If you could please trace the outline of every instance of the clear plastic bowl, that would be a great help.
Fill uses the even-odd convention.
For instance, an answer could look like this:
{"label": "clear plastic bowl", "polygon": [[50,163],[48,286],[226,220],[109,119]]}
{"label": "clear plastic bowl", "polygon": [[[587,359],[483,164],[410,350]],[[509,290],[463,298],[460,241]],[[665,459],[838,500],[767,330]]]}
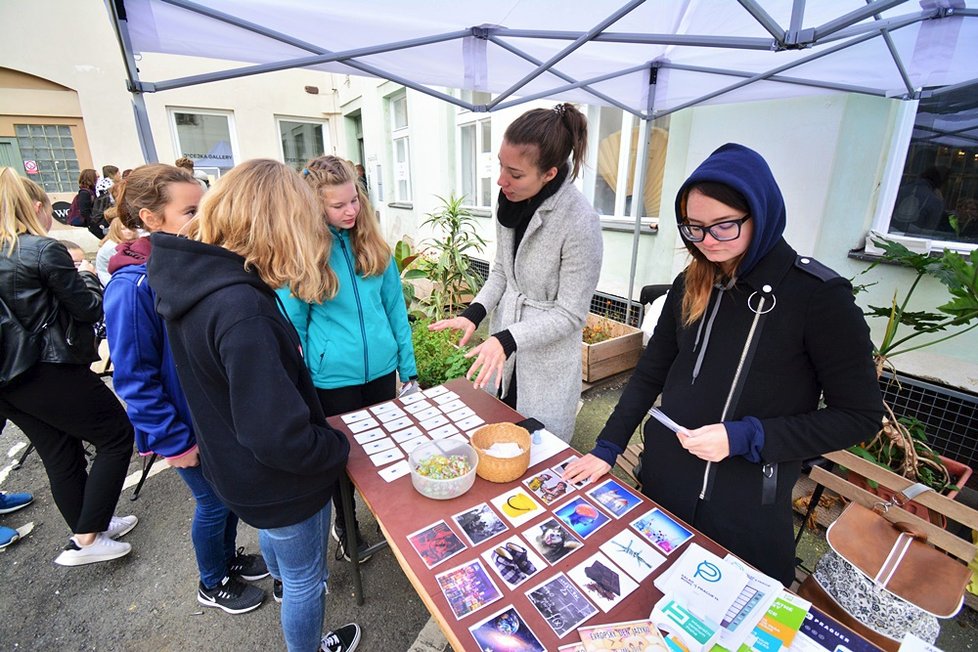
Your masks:
{"label": "clear plastic bowl", "polygon": [[[470,444],[456,441],[436,440],[420,445],[410,453],[409,458],[412,483],[416,491],[429,498],[440,500],[448,500],[462,495],[472,487],[475,481],[478,462],[478,454]],[[450,479],[434,479],[419,474],[416,470],[419,464],[434,455],[464,455],[470,466],[469,472],[462,476]]]}

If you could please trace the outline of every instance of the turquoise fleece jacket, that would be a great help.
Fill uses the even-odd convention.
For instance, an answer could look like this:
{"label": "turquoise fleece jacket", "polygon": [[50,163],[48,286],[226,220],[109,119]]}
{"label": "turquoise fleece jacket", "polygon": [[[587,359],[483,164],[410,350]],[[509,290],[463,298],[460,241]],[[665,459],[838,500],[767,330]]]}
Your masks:
{"label": "turquoise fleece jacket", "polygon": [[329,264],[338,277],[339,289],[334,299],[318,304],[309,304],[291,295],[288,287],[277,290],[286,314],[295,326],[302,344],[305,361],[317,389],[332,389],[364,384],[387,374],[396,369],[402,381],[417,377],[417,372],[410,327],[401,287],[401,281],[393,257],[383,275],[368,277],[357,274],[348,231],[331,229],[334,236]]}

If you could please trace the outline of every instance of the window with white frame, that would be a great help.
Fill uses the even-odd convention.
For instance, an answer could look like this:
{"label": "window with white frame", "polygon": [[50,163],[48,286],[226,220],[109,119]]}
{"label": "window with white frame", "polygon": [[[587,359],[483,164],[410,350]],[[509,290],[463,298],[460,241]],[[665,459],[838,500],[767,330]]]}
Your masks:
{"label": "window with white frame", "polygon": [[389,99],[389,106],[394,185],[394,202],[412,202],[412,196],[409,127],[408,116],[407,97],[404,92]]}
{"label": "window with white frame", "polygon": [[14,129],[21,157],[25,161],[33,161],[35,172],[28,172],[48,192],[72,192],[78,189],[77,182],[80,172],[80,168],[71,132],[70,125],[61,125],[15,124]]}
{"label": "window with white frame", "polygon": [[930,248],[936,250],[947,248],[966,250],[978,246],[978,83],[952,90],[935,93],[920,100],[910,127],[910,112],[905,119],[903,138],[910,132],[906,158],[901,169],[890,170],[887,193],[892,202],[881,198],[882,209],[874,221],[874,230],[882,234],[918,239],[923,243],[930,242]]}
{"label": "window with white frame", "polygon": [[489,209],[492,203],[493,177],[493,164],[491,130],[491,119],[480,113],[463,112],[459,114],[457,121],[457,186],[466,206]]}
{"label": "window with white frame", "polygon": [[169,111],[172,133],[176,150],[179,156],[191,158],[194,162],[195,168],[215,168],[222,174],[233,168],[237,159],[237,147],[234,136],[232,113],[226,112],[171,108]]}
{"label": "window with white frame", "polygon": [[325,128],[326,123],[321,121],[287,118],[279,118],[277,120],[284,164],[300,171],[309,160],[324,155],[327,150],[328,133]]}

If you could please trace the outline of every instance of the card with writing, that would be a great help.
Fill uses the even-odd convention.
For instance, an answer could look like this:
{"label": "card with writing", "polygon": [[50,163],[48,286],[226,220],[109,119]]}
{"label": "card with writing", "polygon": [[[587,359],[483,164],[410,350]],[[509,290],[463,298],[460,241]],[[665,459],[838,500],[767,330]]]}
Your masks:
{"label": "card with writing", "polygon": [[373,414],[378,415],[382,413],[400,409],[393,401],[389,401],[368,408]]}
{"label": "card with writing", "polygon": [[447,416],[453,421],[459,421],[468,417],[476,415],[473,409],[467,406],[465,406],[455,410],[450,410],[446,409],[446,406],[442,406],[442,410],[445,411]]}
{"label": "card with writing", "polygon": [[428,431],[428,435],[433,439],[443,439],[455,434],[459,433],[458,429],[452,424],[447,424]]}
{"label": "card with writing", "polygon": [[388,450],[370,455],[369,458],[375,466],[382,466],[387,464],[404,458],[405,456],[401,450],[395,447]]}
{"label": "card with writing", "polygon": [[417,447],[431,440],[422,434],[412,439],[400,443],[400,447],[405,453],[410,455]]}
{"label": "card with writing", "polygon": [[460,398],[456,392],[446,391],[439,395],[434,396],[433,399],[436,403],[440,405],[452,402]]}
{"label": "card with writing", "polygon": [[427,431],[429,431],[440,426],[448,424],[449,420],[444,415],[438,414],[438,415],[419,422],[420,427]]}
{"label": "card with writing", "polygon": [[395,407],[394,409],[379,413],[377,417],[382,423],[386,423],[391,421],[397,418],[405,417],[406,413],[399,408]]}
{"label": "card with writing", "polygon": [[412,420],[408,417],[404,416],[392,420],[382,424],[385,429],[389,432],[394,432],[412,426],[413,424]]}
{"label": "card with writing", "polygon": [[435,401],[443,412],[448,413],[457,410],[466,408],[467,406],[464,402],[459,399],[457,399],[445,402],[440,402],[438,401],[448,395],[443,395],[436,398]]}
{"label": "card with writing", "polygon": [[356,434],[354,438],[356,442],[362,445],[376,440],[386,436],[383,430],[379,428],[376,428],[371,430]]}
{"label": "card with writing", "polygon": [[433,387],[420,393],[427,397],[432,398],[446,393],[449,391],[444,386],[438,385],[440,386]]}
{"label": "card with writing", "polygon": [[407,460],[402,460],[377,471],[379,474],[387,483],[410,474],[410,467]]}
{"label": "card with writing", "polygon": [[422,431],[416,426],[411,426],[411,427],[391,433],[391,438],[398,443],[412,439],[422,434]]}
{"label": "card with writing", "polygon": [[474,415],[457,422],[456,423],[457,426],[465,430],[474,429],[484,423],[484,421],[481,417]]}
{"label": "card with writing", "polygon": [[414,418],[419,421],[423,421],[434,417],[442,415],[442,413],[438,407],[432,407],[422,410],[413,413]]}
{"label": "card with writing", "polygon": [[366,410],[361,410],[345,414],[340,417],[342,421],[346,424],[348,424],[365,419],[370,418],[370,413]]}
{"label": "card with writing", "polygon": [[407,406],[415,403],[420,402],[425,400],[425,396],[421,392],[417,392],[406,396],[403,396],[398,399],[402,405]]}
{"label": "card with writing", "polygon": [[347,426],[351,432],[355,434],[378,426],[378,422],[372,416],[365,419],[347,424]]}
{"label": "card with writing", "polygon": [[395,444],[391,438],[385,438],[367,443],[363,445],[364,451],[369,455],[370,455],[394,448]]}

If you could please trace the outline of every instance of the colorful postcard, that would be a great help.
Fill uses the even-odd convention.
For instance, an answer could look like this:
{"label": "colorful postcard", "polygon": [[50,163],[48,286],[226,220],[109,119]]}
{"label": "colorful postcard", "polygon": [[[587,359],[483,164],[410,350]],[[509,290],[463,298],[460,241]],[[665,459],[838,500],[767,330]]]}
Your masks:
{"label": "colorful postcard", "polygon": [[452,517],[455,522],[463,532],[474,547],[489,539],[508,530],[506,525],[486,503],[482,503],[470,509],[457,514]]}
{"label": "colorful postcard", "polygon": [[546,505],[550,505],[562,499],[575,489],[568,483],[560,479],[559,474],[549,468],[524,481],[523,484]]}
{"label": "colorful postcard", "polygon": [[497,612],[468,629],[477,643],[479,650],[495,652],[546,652],[545,648],[524,620],[513,606],[508,606]]}
{"label": "colorful postcard", "polygon": [[647,543],[645,539],[627,528],[600,546],[600,550],[606,554],[610,560],[636,580],[640,582],[647,577],[667,559]]}
{"label": "colorful postcard", "polygon": [[518,526],[544,513],[543,507],[533,499],[523,487],[517,487],[491,500],[492,505],[509,520],[514,526]]}
{"label": "colorful postcard", "polygon": [[408,536],[408,540],[430,570],[434,567],[466,549],[465,545],[443,519]]}
{"label": "colorful postcard", "polygon": [[561,523],[557,519],[551,518],[539,524],[531,527],[523,532],[523,536],[548,563],[552,565],[580,548],[584,545]]}
{"label": "colorful postcard", "polygon": [[487,566],[493,570],[503,581],[506,586],[511,589],[515,588],[540,571],[547,568],[546,562],[530,547],[518,537],[514,535],[481,554]]}
{"label": "colorful postcard", "polygon": [[550,578],[525,593],[530,602],[539,612],[559,638],[578,628],[580,624],[599,612],[594,605],[579,591],[565,574],[561,573]]}
{"label": "colorful postcard", "polygon": [[[552,470],[556,473],[558,477],[562,476],[567,467],[570,463],[579,459],[579,455],[572,455],[553,467]],[[590,484],[590,479],[585,479],[574,484],[574,487],[578,489]]]}
{"label": "colorful postcard", "polygon": [[603,526],[612,520],[588,501],[581,497],[577,497],[570,500],[554,510],[554,514],[562,521],[572,528],[575,533],[582,538],[586,539]]}
{"label": "colorful postcard", "polygon": [[435,578],[456,618],[460,619],[501,598],[502,594],[487,572],[480,560],[476,559],[439,574]]}
{"label": "colorful postcard", "polygon": [[603,554],[598,552],[568,572],[569,576],[602,611],[607,612],[638,588],[638,584],[630,577],[616,566]]}
{"label": "colorful postcard", "polygon": [[656,627],[648,620],[635,621],[582,627],[578,631],[582,641],[582,650],[589,652],[631,650],[639,650],[643,652],[666,652],[671,649],[661,635]]}
{"label": "colorful postcard", "polygon": [[693,537],[693,533],[681,525],[672,518],[657,508],[653,509],[632,522],[631,526],[662,552],[668,555],[678,548],[684,543]]}
{"label": "colorful postcard", "polygon": [[592,489],[588,490],[586,494],[617,519],[621,517],[641,503],[641,498],[625,487],[622,483],[615,479],[608,479]]}

